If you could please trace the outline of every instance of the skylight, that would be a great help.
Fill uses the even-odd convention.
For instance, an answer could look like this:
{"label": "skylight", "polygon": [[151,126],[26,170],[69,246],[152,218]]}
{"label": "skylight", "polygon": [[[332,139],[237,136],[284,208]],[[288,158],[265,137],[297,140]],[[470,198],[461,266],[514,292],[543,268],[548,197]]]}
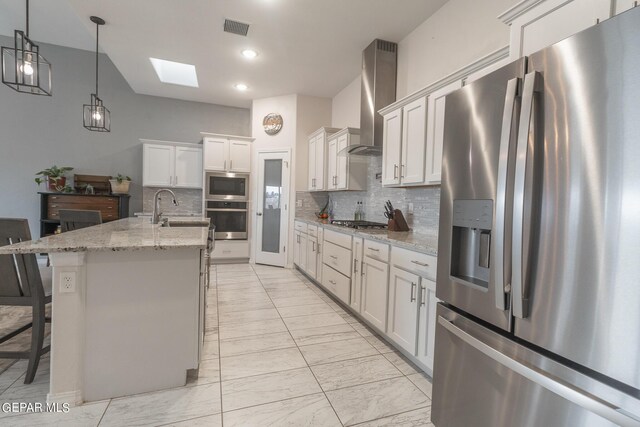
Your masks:
{"label": "skylight", "polygon": [[166,83],[192,87],[199,87],[195,66],[193,65],[153,58],[149,58],[161,82]]}

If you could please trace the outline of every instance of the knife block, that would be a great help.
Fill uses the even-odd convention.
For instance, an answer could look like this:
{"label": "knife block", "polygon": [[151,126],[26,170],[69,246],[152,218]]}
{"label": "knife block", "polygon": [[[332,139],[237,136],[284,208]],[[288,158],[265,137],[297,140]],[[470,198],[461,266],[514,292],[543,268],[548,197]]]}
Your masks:
{"label": "knife block", "polygon": [[402,213],[399,209],[394,209],[394,218],[388,220],[388,231],[408,231],[410,230],[406,221]]}

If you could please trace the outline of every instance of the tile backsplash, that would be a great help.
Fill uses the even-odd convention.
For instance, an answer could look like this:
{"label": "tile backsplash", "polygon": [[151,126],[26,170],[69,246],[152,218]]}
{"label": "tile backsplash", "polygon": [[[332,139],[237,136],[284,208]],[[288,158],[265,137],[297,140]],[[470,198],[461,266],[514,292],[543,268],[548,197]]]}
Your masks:
{"label": "tile backsplash", "polygon": [[[425,187],[395,188],[382,187],[381,181],[374,176],[381,171],[382,157],[369,157],[368,162],[367,191],[313,192],[297,192],[296,201],[302,200],[302,208],[296,207],[296,217],[313,218],[315,212],[319,211],[326,202],[328,196],[332,201],[335,219],[353,219],[357,201],[363,201],[366,221],[388,222],[384,215],[384,202],[389,199],[395,208],[402,210],[411,229],[417,232],[434,235],[438,234],[439,214],[440,186]],[[414,215],[408,215],[408,204],[413,203]]]}
{"label": "tile backsplash", "polygon": [[[165,215],[202,215],[202,200],[203,194],[201,189],[177,189],[171,189],[175,193],[179,206],[174,206],[171,202],[170,196],[166,194],[161,195],[161,207],[162,211]],[[143,187],[143,213],[153,213],[154,194],[161,188],[149,187]]]}

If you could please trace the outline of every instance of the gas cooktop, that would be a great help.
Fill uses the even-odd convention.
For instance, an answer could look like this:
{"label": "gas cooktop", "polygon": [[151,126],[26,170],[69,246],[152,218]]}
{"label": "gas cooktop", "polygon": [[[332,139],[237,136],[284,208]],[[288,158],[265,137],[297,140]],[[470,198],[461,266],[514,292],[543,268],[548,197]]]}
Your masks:
{"label": "gas cooktop", "polygon": [[386,229],[388,224],[383,223],[379,223],[367,221],[345,220],[332,220],[331,223],[333,225],[351,228],[358,229]]}

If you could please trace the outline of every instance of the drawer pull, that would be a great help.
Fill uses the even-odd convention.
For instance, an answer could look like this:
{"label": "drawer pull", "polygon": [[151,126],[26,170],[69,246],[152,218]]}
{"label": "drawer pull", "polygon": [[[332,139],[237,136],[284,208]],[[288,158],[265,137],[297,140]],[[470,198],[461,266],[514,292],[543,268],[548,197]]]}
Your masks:
{"label": "drawer pull", "polygon": [[380,250],[376,248],[367,248],[372,251],[379,252]]}
{"label": "drawer pull", "polygon": [[336,282],[332,280],[329,280],[330,283],[334,285],[336,285]]}
{"label": "drawer pull", "polygon": [[335,259],[333,260],[337,260],[337,256],[331,255],[330,254],[330,258]]}
{"label": "drawer pull", "polygon": [[420,262],[415,260],[413,260],[410,262],[424,267],[429,267],[429,264]]}
{"label": "drawer pull", "polygon": [[415,293],[416,287],[416,283],[412,282],[411,285],[411,291],[410,302],[416,301]]}

